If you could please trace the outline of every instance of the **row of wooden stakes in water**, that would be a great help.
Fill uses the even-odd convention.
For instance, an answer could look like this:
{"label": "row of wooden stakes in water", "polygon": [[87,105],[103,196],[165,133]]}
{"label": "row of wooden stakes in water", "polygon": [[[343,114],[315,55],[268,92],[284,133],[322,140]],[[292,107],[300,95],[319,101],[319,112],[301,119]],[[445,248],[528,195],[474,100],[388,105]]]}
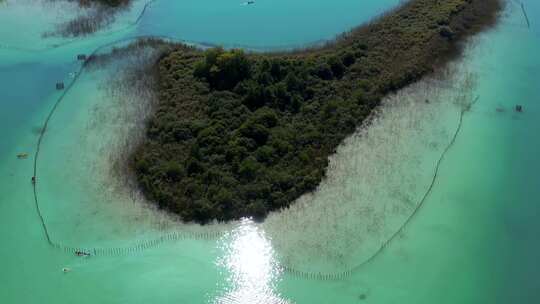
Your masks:
{"label": "row of wooden stakes in water", "polygon": [[188,233],[182,232],[180,233],[171,233],[153,240],[146,241],[133,246],[109,248],[94,248],[72,247],[67,246],[57,243],[51,243],[52,247],[63,251],[67,253],[71,253],[81,257],[100,256],[118,256],[141,251],[156,247],[159,245],[168,241],[185,240],[195,239],[200,240],[210,240],[217,239],[223,236],[224,232],[193,233]]}
{"label": "row of wooden stakes in water", "polygon": [[298,270],[286,266],[282,266],[283,271],[293,276],[299,277],[304,279],[321,280],[341,280],[352,275],[353,271],[352,269],[338,273],[334,273],[308,272]]}

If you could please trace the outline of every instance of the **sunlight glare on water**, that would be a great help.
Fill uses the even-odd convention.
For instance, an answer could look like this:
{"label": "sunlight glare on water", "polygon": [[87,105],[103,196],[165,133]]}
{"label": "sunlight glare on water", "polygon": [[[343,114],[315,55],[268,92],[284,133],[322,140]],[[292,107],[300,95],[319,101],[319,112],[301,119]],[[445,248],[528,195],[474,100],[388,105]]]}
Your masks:
{"label": "sunlight glare on water", "polygon": [[227,274],[225,294],[214,300],[213,303],[218,304],[234,303],[241,304],[280,304],[291,303],[275,293],[275,286],[282,272],[275,258],[275,254],[270,242],[263,231],[251,219],[244,219],[240,222],[238,227],[234,229],[221,240],[220,246],[223,251],[223,256],[218,259],[217,266],[223,268]]}

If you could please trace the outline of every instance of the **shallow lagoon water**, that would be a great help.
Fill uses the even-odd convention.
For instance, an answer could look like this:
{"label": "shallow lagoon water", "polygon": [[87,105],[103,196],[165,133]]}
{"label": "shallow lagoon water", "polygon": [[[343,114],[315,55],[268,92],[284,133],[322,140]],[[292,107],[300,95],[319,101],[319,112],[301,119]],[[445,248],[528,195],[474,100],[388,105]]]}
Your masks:
{"label": "shallow lagoon water", "polygon": [[[333,38],[337,35],[384,12],[389,8],[399,4],[400,0],[358,1],[345,0],[337,1],[319,1],[260,0],[251,5],[246,5],[246,1],[236,0],[214,0],[204,1],[190,0],[184,1],[164,0],[153,3],[146,16],[142,19],[138,32],[143,34],[166,35],[194,42],[262,50],[290,48],[320,43]],[[176,17],[171,17],[171,12],[174,12]],[[322,11],[325,15],[321,16]]]}
{"label": "shallow lagoon water", "polygon": [[[341,9],[350,8],[325,20],[328,30],[317,35],[307,27],[281,40],[279,27],[269,27],[268,39],[227,27],[195,26],[197,20],[233,11],[222,2],[205,8],[201,3],[157,2],[153,3],[139,26],[112,33],[103,32],[65,46],[35,53],[6,49],[0,49],[0,79],[2,83],[2,140],[0,154],[0,216],[2,221],[0,256],[2,267],[0,297],[4,303],[149,303],[362,303],[479,303],[538,302],[539,279],[535,272],[540,249],[536,236],[540,230],[536,200],[540,195],[536,175],[540,162],[535,157],[540,146],[536,135],[539,94],[537,90],[539,73],[540,29],[534,22],[540,15],[539,3],[524,1],[532,27],[527,29],[520,7],[512,3],[498,27],[478,37],[468,50],[465,58],[456,64],[476,75],[476,85],[470,95],[481,98],[465,116],[459,136],[441,164],[433,190],[419,212],[394,241],[371,262],[341,280],[329,281],[303,278],[281,270],[280,262],[291,262],[304,271],[329,271],[328,266],[347,268],[365,258],[344,252],[344,259],[324,259],[308,251],[287,257],[291,250],[273,235],[271,221],[261,227],[248,221],[233,223],[234,228],[222,227],[226,234],[219,240],[183,240],[165,243],[154,248],[121,256],[80,259],[47,246],[35,211],[29,178],[32,173],[32,160],[16,160],[15,153],[34,151],[37,130],[61,92],[54,91],[54,83],[60,79],[69,82],[69,73],[79,70],[74,56],[81,51],[87,53],[103,44],[132,35],[159,34],[193,41],[262,47],[305,44],[329,37],[367,19],[396,3],[344,1]],[[168,218],[156,221],[153,213],[142,207],[139,221],[114,203],[95,206],[68,205],[93,202],[85,199],[101,196],[93,187],[85,187],[96,174],[77,179],[81,171],[66,155],[75,155],[85,147],[79,137],[100,134],[100,129],[87,129],[96,105],[111,103],[99,86],[113,68],[83,74],[52,121],[40,161],[45,180],[38,185],[54,235],[74,246],[127,246],[169,230]],[[168,5],[190,8],[170,11],[189,13],[194,23],[175,28],[173,18],[162,20]],[[434,127],[453,130],[456,124],[452,112],[443,112]],[[289,4],[292,12],[301,2],[281,4],[257,13],[274,17]],[[318,8],[311,1],[309,7],[317,14],[327,13],[330,4],[324,3]],[[48,45],[47,41],[29,42],[25,40],[18,46],[29,47]],[[525,111],[521,115],[513,112],[515,103],[523,104]],[[93,152],[83,156],[89,163],[100,158]],[[354,9],[361,7],[367,12],[359,18]],[[317,265],[298,263],[304,257]],[[315,231],[305,231],[306,238],[313,238]],[[72,272],[62,274],[61,267],[70,267]],[[87,212],[101,212],[93,217],[87,217]],[[344,182],[355,183],[354,174]],[[356,245],[343,250],[357,250]],[[396,171],[406,177],[409,172]],[[261,1],[250,9],[257,10]]]}

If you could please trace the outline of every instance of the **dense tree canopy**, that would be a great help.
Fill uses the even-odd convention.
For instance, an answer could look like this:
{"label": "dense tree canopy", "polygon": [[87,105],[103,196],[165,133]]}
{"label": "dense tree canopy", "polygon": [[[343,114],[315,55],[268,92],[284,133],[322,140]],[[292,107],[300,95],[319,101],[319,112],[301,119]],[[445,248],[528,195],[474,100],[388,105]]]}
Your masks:
{"label": "dense tree canopy", "polygon": [[161,206],[181,215],[184,220],[203,222],[213,219],[228,220],[246,216],[264,217],[269,211],[286,207],[301,195],[314,190],[324,177],[329,155],[335,152],[336,147],[361,124],[386,94],[410,84],[431,71],[438,60],[442,61],[457,50],[456,43],[492,21],[498,8],[498,0],[413,0],[394,12],[337,40],[334,44],[316,50],[279,54],[247,54],[240,50],[211,49],[204,52],[188,47],[180,47],[163,58],[159,64],[159,104],[147,128],[147,138],[134,154],[133,165],[140,183],[146,195]]}

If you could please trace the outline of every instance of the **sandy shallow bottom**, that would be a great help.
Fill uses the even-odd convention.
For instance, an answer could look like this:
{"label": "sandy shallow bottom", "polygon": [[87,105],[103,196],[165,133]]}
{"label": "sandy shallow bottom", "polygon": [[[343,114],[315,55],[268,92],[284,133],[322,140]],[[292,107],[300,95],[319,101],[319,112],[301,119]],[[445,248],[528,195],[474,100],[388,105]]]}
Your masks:
{"label": "sandy shallow bottom", "polygon": [[[263,41],[274,45],[303,44],[326,38],[359,20],[335,21],[331,32],[299,39],[299,32],[280,40],[280,27],[267,28],[270,39],[258,42],[255,34],[237,31],[217,39],[210,24],[191,31],[187,25],[173,30],[174,20],[155,21],[180,3],[155,2],[138,26],[113,32],[134,19],[124,16],[107,31],[61,47],[36,52],[4,47],[0,51],[0,80],[3,84],[2,97],[0,157],[0,231],[1,299],[7,303],[74,303],[172,303],[361,303],[482,303],[537,302],[540,283],[533,266],[540,251],[536,235],[540,230],[536,198],[540,197],[538,178],[540,141],[537,136],[540,63],[540,28],[533,23],[540,15],[540,3],[523,1],[531,27],[527,27],[520,4],[510,3],[499,26],[471,42],[465,58],[454,64],[453,72],[439,79],[425,81],[388,98],[373,125],[348,139],[331,160],[329,177],[315,194],[305,196],[289,210],[274,214],[262,225],[246,220],[226,225],[200,226],[182,224],[142,202],[140,196],[111,181],[115,178],[114,156],[131,143],[125,136],[137,136],[138,113],[149,99],[143,85],[139,91],[122,85],[128,66],[150,57],[150,52],[119,58],[110,64],[84,71],[67,93],[48,126],[38,161],[38,192],[45,221],[55,241],[72,247],[139,248],[122,254],[78,258],[47,246],[36,210],[29,177],[33,169],[32,158],[20,161],[14,156],[20,152],[33,153],[40,128],[52,106],[63,93],[53,90],[56,81],[70,82],[80,67],[75,54],[87,53],[104,44],[142,34],[178,35],[197,41],[264,46]],[[39,38],[42,23],[51,27],[58,16],[44,14],[35,20],[35,31],[24,37],[0,31],[0,44],[29,48],[48,48],[53,41]],[[205,7],[187,2],[184,10],[208,17],[232,9],[223,4]],[[457,138],[437,168],[436,164],[454,136],[463,105],[479,99],[464,115]],[[174,233],[194,236],[155,243],[150,249],[137,246]],[[399,230],[414,211],[430,187],[436,167],[438,175],[425,202],[403,230]],[[393,2],[377,5],[364,4],[365,19]],[[372,261],[363,264],[397,231],[401,231]],[[253,14],[264,14],[262,1],[253,9]],[[0,19],[2,24],[21,22],[22,18]],[[324,274],[348,274],[332,281]],[[516,114],[513,109],[519,102],[526,111]],[[24,8],[11,6],[7,12],[23,12]],[[321,12],[328,4],[308,8]],[[0,14],[8,14],[0,5]]]}

